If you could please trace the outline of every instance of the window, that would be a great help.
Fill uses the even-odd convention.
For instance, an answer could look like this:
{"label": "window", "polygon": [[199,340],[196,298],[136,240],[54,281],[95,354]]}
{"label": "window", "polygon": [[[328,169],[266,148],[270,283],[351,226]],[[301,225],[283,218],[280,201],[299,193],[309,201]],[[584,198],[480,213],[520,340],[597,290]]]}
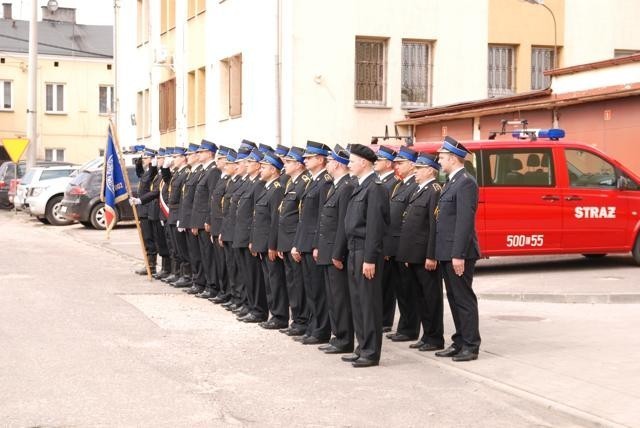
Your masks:
{"label": "window", "polygon": [[509,95],[515,93],[515,50],[513,46],[508,46],[490,45],[488,51],[488,96],[492,97]]}
{"label": "window", "polygon": [[242,113],[242,55],[239,54],[232,57],[224,59],[220,61],[221,82],[220,100],[221,106],[220,105],[221,119],[240,117]]}
{"label": "window", "polygon": [[137,138],[140,139],[150,136],[150,107],[149,90],[147,89],[137,93],[137,107],[135,119],[136,133]]}
{"label": "window", "polygon": [[64,112],[64,84],[50,83],[52,84],[46,84],[46,113],[59,113]]}
{"label": "window", "polygon": [[176,126],[176,97],[175,78],[159,84],[159,129],[161,133],[164,133],[175,130]]}
{"label": "window", "polygon": [[137,0],[137,45],[139,46],[149,41],[149,21],[148,0]]}
{"label": "window", "polygon": [[614,52],[614,58],[618,58],[635,54],[640,53],[640,50],[620,49],[615,49]]}
{"label": "window", "polygon": [[48,161],[64,161],[64,149],[45,149],[45,160]]}
{"label": "window", "polygon": [[608,162],[598,156],[586,151],[574,149],[567,149],[565,152],[570,185],[572,187],[580,187],[615,188],[617,184],[615,168]]}
{"label": "window", "polygon": [[555,61],[553,48],[537,47],[532,47],[531,56],[531,89],[534,90],[544,89],[549,87],[552,77],[544,75],[544,71],[554,68],[554,61]]}
{"label": "window", "polygon": [[491,186],[528,187],[550,187],[555,185],[551,150],[542,148],[534,150],[530,149],[516,149],[487,151],[485,155],[485,164],[489,166],[484,182]]}
{"label": "window", "polygon": [[[71,169],[58,169],[54,170],[46,169],[41,172],[40,181],[43,181],[63,177],[67,177],[75,170]],[[64,157],[64,150],[62,150],[62,157]]]}
{"label": "window", "polygon": [[192,71],[187,73],[187,126],[191,127],[195,125],[196,103],[196,71]]}
{"label": "window", "polygon": [[114,110],[113,86],[99,86],[99,114],[111,114]]}
{"label": "window", "polygon": [[12,87],[12,80],[0,80],[0,96],[2,101],[2,105],[0,110],[13,110]]}
{"label": "window", "polygon": [[430,56],[430,44],[426,42],[414,41],[402,41],[402,68],[401,95],[402,105],[406,107],[417,106],[421,107],[430,105],[430,97],[429,76],[431,71]]}
{"label": "window", "polygon": [[386,101],[386,58],[387,40],[356,38],[355,47],[355,103],[365,105],[384,105]]}
{"label": "window", "polygon": [[[160,33],[163,34],[170,30],[175,28],[175,20],[176,0],[160,0]],[[181,5],[185,4],[181,0]]]}
{"label": "window", "polygon": [[206,104],[206,76],[205,69],[206,68],[202,67],[197,70],[197,103],[196,107],[197,111],[196,116],[196,125],[202,125],[206,123],[206,116],[205,112]]}

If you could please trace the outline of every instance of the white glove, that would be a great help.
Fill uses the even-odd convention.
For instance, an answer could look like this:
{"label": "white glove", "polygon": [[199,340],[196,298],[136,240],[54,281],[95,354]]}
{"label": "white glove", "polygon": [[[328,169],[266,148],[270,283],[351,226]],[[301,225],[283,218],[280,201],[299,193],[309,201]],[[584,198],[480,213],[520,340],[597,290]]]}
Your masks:
{"label": "white glove", "polygon": [[139,205],[141,204],[141,200],[139,198],[131,197],[130,196],[129,201],[130,205]]}
{"label": "white glove", "polygon": [[180,222],[178,219],[176,222],[176,227],[179,228],[180,226]]}
{"label": "white glove", "polygon": [[157,166],[157,158],[153,157],[151,160],[151,166],[155,166],[153,167]]}
{"label": "white glove", "polygon": [[173,158],[169,156],[170,157],[165,157],[163,165],[163,168],[170,168],[173,161]]}
{"label": "white glove", "polygon": [[164,228],[165,224],[163,220],[162,220],[160,220],[161,226],[163,226]]}
{"label": "white glove", "polygon": [[177,228],[178,232],[183,233],[185,232],[185,228],[178,228],[180,227]]}

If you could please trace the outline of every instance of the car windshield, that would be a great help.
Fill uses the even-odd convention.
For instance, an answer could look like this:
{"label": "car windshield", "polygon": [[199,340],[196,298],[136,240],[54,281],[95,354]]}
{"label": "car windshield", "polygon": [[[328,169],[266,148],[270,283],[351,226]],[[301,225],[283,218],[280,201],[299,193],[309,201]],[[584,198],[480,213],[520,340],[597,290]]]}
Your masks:
{"label": "car windshield", "polygon": [[20,183],[22,185],[27,185],[31,182],[35,172],[34,170],[30,170],[21,178]]}
{"label": "car windshield", "polygon": [[57,169],[53,170],[44,170],[41,175],[40,180],[41,181],[53,179],[63,177],[67,177],[75,170],[71,169]]}

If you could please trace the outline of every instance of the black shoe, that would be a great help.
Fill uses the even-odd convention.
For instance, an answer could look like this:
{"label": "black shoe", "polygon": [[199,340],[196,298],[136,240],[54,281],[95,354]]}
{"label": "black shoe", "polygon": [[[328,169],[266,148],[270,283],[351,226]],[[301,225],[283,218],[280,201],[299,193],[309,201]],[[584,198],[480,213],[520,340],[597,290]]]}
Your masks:
{"label": "black shoe", "polygon": [[350,362],[352,363],[359,359],[361,357],[357,354],[353,353],[351,354],[342,356],[341,359],[342,361],[346,362]]}
{"label": "black shoe", "polygon": [[384,333],[390,332],[392,331],[392,327],[390,326],[383,326],[382,331]]}
{"label": "black shoe", "polygon": [[305,330],[303,329],[289,328],[289,330],[286,334],[289,336],[294,337],[302,337],[306,335]]}
{"label": "black shoe", "polygon": [[213,296],[210,290],[205,289],[204,291],[196,295],[196,297],[200,298],[209,299],[213,297]]}
{"label": "black shoe", "polygon": [[478,353],[476,350],[475,352],[468,349],[464,349],[452,357],[452,361],[460,362],[476,360],[478,357]]}
{"label": "black shoe", "polygon": [[188,294],[195,295],[201,293],[205,290],[205,287],[197,285],[193,285],[191,288],[185,291]]}
{"label": "black shoe", "polygon": [[419,351],[426,352],[435,351],[444,349],[444,346],[442,345],[436,345],[428,343],[425,344],[419,348]]}
{"label": "black shoe", "polygon": [[227,301],[227,299],[219,295],[216,296],[208,299],[210,301],[215,304],[219,304],[226,303]]}
{"label": "black shoe", "polygon": [[167,283],[178,281],[177,280],[180,278],[174,274],[170,274],[170,275],[160,280],[164,282]]}
{"label": "black shoe", "polygon": [[352,366],[355,368],[361,368],[368,367],[377,366],[379,365],[379,361],[372,360],[365,358],[361,357],[356,360],[356,361],[352,362]]}
{"label": "black shoe", "polygon": [[402,334],[396,334],[390,338],[394,342],[404,342],[416,340],[416,338],[414,337],[410,337],[406,335]]}
{"label": "black shoe", "polygon": [[293,337],[293,340],[297,342],[302,342],[306,339],[310,337],[311,336],[306,335],[306,333],[300,336],[297,336]]}
{"label": "black shoe", "polygon": [[[147,273],[146,266],[143,266],[143,267],[134,271],[135,274],[143,276],[143,275],[147,275]],[[152,275],[153,274],[156,272],[152,271]]]}
{"label": "black shoe", "polygon": [[288,335],[288,334],[291,329],[291,327],[287,327],[280,329],[279,332],[284,334]]}
{"label": "black shoe", "polygon": [[388,339],[392,339],[391,338],[396,335],[396,333],[391,332],[389,333],[388,333],[384,336]]}
{"label": "black shoe", "polygon": [[325,351],[334,347],[332,344],[328,343],[320,346],[317,348],[321,351]]}
{"label": "black shoe", "polygon": [[230,300],[220,305],[226,309],[233,305],[236,305],[233,303],[234,302]]}
{"label": "black shoe", "polygon": [[163,271],[159,271],[161,272],[157,272],[154,276],[153,274],[154,279],[158,280],[162,280],[170,276],[170,272]]}
{"label": "black shoe", "polygon": [[249,314],[250,314],[250,312],[249,308],[245,307],[239,307],[237,310],[237,312],[233,311],[232,312],[237,314],[237,318],[241,318]]}
{"label": "black shoe", "polygon": [[192,285],[192,281],[190,278],[184,277],[180,277],[176,282],[172,283],[172,286],[176,288],[182,288],[191,287]]}
{"label": "black shoe", "polygon": [[409,348],[414,349],[418,349],[425,345],[425,343],[421,340],[417,342],[410,345],[409,344]]}
{"label": "black shoe", "polygon": [[434,354],[438,357],[452,357],[456,355],[460,352],[460,349],[456,347],[453,345],[449,346],[449,347],[442,351],[437,352]]}
{"label": "black shoe", "polygon": [[304,339],[301,343],[305,345],[317,345],[329,342],[329,338],[323,339],[312,336],[310,336],[306,339]]}
{"label": "black shoe", "polygon": [[238,309],[238,307],[235,303],[231,303],[233,304],[227,306],[221,305],[225,308],[224,309],[228,311],[232,311]]}
{"label": "black shoe", "polygon": [[326,354],[341,354],[350,353],[354,352],[352,350],[344,349],[339,348],[332,345],[329,348],[324,350],[323,352]]}
{"label": "black shoe", "polygon": [[274,330],[281,329],[287,325],[289,324],[273,319],[267,321],[260,324],[261,327],[268,330]]}
{"label": "black shoe", "polygon": [[250,313],[244,317],[240,319],[242,322],[249,323],[260,323],[265,321],[266,317],[253,314]]}

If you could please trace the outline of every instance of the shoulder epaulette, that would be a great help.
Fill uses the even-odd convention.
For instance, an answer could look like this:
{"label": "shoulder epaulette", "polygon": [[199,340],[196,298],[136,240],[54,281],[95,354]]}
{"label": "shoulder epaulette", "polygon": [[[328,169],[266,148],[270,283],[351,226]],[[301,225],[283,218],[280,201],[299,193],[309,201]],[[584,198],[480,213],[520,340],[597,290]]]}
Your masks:
{"label": "shoulder epaulette", "polygon": [[432,185],[433,189],[438,191],[442,190],[442,188],[440,184],[436,182],[432,183]]}
{"label": "shoulder epaulette", "polygon": [[325,173],[324,176],[325,180],[329,182],[329,181],[333,181],[332,180],[331,174],[330,176],[328,173]]}
{"label": "shoulder epaulette", "polygon": [[275,188],[280,188],[281,186],[281,185],[278,181],[274,181],[274,183],[273,184]]}
{"label": "shoulder epaulette", "polygon": [[309,182],[310,181],[310,177],[306,175],[302,174],[304,175],[301,175],[301,179],[306,182]]}

